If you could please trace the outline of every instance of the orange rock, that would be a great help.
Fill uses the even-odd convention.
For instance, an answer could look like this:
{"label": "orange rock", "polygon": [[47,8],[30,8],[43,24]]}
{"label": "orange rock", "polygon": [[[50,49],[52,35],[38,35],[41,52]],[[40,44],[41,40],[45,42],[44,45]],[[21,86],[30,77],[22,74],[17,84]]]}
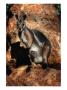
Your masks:
{"label": "orange rock", "polygon": [[10,62],[11,58],[11,56],[10,47],[6,53],[6,61],[7,63]]}
{"label": "orange rock", "polygon": [[7,32],[12,32],[16,27],[16,19],[13,17],[9,19],[8,23],[8,27],[7,30],[8,28]]}
{"label": "orange rock", "polygon": [[21,4],[14,4],[11,8],[11,10],[13,14],[16,13],[18,15],[20,12],[21,8]]}

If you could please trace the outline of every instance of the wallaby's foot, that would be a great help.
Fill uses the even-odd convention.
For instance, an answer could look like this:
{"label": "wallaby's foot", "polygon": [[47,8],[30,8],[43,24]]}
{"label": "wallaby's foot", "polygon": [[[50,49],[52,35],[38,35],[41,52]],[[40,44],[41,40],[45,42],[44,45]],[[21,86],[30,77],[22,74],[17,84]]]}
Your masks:
{"label": "wallaby's foot", "polygon": [[36,65],[33,61],[32,63],[32,68],[37,67],[37,63]]}
{"label": "wallaby's foot", "polygon": [[26,69],[26,72],[29,72],[31,70],[32,66],[31,65],[27,67],[29,68]]}
{"label": "wallaby's foot", "polygon": [[45,69],[49,68],[48,67],[48,65],[49,64],[46,63],[42,64],[42,68]]}

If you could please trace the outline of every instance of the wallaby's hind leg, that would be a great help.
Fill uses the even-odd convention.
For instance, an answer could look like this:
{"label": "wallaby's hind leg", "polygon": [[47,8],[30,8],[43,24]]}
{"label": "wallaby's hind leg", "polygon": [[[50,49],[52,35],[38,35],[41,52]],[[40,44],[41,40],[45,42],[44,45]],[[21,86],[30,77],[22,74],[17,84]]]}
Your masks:
{"label": "wallaby's hind leg", "polygon": [[50,47],[46,45],[46,47],[44,44],[43,49],[42,55],[43,59],[43,60],[42,64],[43,62],[42,66],[43,68],[47,68],[48,66],[48,59]]}

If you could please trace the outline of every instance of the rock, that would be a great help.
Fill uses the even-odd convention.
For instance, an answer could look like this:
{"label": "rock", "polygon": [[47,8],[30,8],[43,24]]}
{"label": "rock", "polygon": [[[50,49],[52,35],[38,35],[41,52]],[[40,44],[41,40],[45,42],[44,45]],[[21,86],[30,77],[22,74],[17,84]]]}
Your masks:
{"label": "rock", "polygon": [[[30,68],[32,69],[28,72],[25,71],[25,69],[21,71],[21,74],[19,69],[15,69],[17,70],[13,72],[7,79],[8,86],[10,84],[10,85],[15,86],[15,84],[13,84],[15,81],[16,85],[21,86],[60,86],[61,83],[60,78],[61,77],[60,74],[61,73],[60,70],[53,69],[47,68],[49,69],[41,69],[43,68],[39,66],[37,67]],[[13,82],[11,85],[10,83],[12,82],[13,80]],[[18,73],[20,74],[17,74]]]}
{"label": "rock", "polygon": [[18,31],[16,23],[16,21],[15,17],[13,17],[9,19],[7,29],[7,33],[10,37],[11,39],[11,43],[15,43],[20,41],[20,39],[18,35]]}
{"label": "rock", "polygon": [[14,71],[12,73],[12,75],[11,73],[9,77],[13,79],[14,80],[15,80],[26,70],[28,66],[22,66],[16,69],[14,69]]}

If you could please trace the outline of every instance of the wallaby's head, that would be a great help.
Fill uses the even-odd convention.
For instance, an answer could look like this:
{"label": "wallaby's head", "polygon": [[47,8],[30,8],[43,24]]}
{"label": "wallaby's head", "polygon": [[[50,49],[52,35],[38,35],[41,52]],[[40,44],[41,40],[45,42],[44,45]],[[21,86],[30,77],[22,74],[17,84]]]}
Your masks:
{"label": "wallaby's head", "polygon": [[17,20],[17,25],[19,30],[22,31],[24,27],[26,18],[26,14],[23,12],[22,12],[18,15]]}

